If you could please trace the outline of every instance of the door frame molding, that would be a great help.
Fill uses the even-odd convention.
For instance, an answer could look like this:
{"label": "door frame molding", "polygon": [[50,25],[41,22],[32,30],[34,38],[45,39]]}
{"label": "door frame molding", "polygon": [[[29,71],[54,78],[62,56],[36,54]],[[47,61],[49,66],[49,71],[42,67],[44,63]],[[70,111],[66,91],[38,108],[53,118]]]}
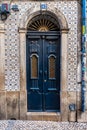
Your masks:
{"label": "door frame molding", "polygon": [[[67,93],[67,46],[68,40],[67,36],[68,32],[69,31],[67,22],[64,16],[60,11],[58,13],[58,10],[56,11],[51,12],[50,10],[45,12],[49,14],[50,15],[55,16],[58,21],[60,25],[61,33],[61,58],[60,56],[61,62],[61,68],[60,72],[61,76],[60,91],[60,117],[62,121],[68,121],[68,110]],[[19,56],[20,63],[20,119],[26,119],[27,113],[27,97],[26,76],[26,37],[27,29],[27,25],[31,18],[35,16],[36,15],[42,13],[39,11],[35,11],[37,12],[32,13],[27,11],[27,19],[24,17],[26,17],[25,13],[24,15],[25,15],[21,22],[19,26],[19,37],[20,57]],[[22,96],[23,94],[23,98]],[[24,19],[25,18],[25,21]]]}

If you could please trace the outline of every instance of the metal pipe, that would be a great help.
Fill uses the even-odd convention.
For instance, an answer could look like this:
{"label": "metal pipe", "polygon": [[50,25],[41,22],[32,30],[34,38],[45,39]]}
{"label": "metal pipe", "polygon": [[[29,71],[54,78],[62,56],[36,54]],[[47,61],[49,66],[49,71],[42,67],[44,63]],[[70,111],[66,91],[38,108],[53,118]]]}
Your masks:
{"label": "metal pipe", "polygon": [[81,89],[81,100],[82,98],[81,108],[82,112],[84,112],[86,108],[85,107],[85,100],[86,86],[86,81],[85,83],[86,75],[86,0],[82,0],[82,41],[81,48],[82,46],[81,52],[82,50],[81,61],[81,66],[82,70],[81,68],[82,76],[81,74],[82,79],[80,80],[82,80]]}

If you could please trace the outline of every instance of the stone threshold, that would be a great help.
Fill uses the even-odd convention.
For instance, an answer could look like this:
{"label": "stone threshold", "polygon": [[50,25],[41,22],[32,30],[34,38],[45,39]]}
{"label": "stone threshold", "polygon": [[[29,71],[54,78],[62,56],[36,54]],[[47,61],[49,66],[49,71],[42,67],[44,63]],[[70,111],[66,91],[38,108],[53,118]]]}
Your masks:
{"label": "stone threshold", "polygon": [[27,112],[27,120],[31,120],[40,121],[61,121],[61,116],[60,112]]}

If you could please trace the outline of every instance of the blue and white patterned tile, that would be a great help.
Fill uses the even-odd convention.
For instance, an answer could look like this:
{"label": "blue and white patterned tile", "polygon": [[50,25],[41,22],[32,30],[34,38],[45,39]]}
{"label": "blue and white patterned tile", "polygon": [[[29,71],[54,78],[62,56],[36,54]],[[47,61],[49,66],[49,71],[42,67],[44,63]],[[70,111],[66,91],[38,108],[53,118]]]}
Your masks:
{"label": "blue and white patterned tile", "polygon": [[[20,79],[19,70],[19,46],[18,33],[17,31],[19,22],[22,17],[26,11],[34,5],[38,6],[37,5],[37,4],[40,5],[40,3],[35,2],[19,2],[21,1],[17,2],[19,10],[18,14],[12,11],[12,12],[8,19],[8,22],[6,22],[5,27],[6,31],[5,38],[5,50],[6,48],[5,55],[6,55],[5,59],[5,71],[6,75],[5,77],[6,83],[5,81],[6,90],[10,91],[13,90],[19,90],[20,86],[19,79]],[[69,1],[63,2],[65,1],[61,1],[54,3],[48,2],[46,3],[50,5],[53,4],[54,8],[58,8],[64,15],[68,23],[69,30],[68,39],[68,44],[67,48],[68,52],[68,69],[67,67],[68,73],[68,89],[69,91],[72,90],[74,91],[75,90],[77,85],[76,84],[76,80],[77,71],[76,73],[77,61],[77,31],[78,15],[77,2],[75,1]],[[9,65],[9,61],[10,59],[10,63]],[[14,60],[13,58],[14,56]],[[70,78],[71,76],[71,80]],[[75,58],[72,58],[73,57]]]}

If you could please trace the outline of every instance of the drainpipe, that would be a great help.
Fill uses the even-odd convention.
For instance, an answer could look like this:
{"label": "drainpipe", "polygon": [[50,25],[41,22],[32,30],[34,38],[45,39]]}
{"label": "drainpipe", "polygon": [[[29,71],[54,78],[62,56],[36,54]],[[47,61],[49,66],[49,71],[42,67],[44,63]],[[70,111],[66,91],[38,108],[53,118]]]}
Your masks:
{"label": "drainpipe", "polygon": [[81,52],[82,50],[81,63],[81,68],[82,76],[81,74],[82,79],[81,77],[82,82],[81,87],[81,100],[82,98],[81,108],[82,112],[85,112],[85,108],[86,110],[85,105],[86,101],[85,103],[86,98],[85,100],[86,92],[86,80],[85,82],[86,76],[86,0],[82,0],[82,46],[81,44],[82,47]]}

